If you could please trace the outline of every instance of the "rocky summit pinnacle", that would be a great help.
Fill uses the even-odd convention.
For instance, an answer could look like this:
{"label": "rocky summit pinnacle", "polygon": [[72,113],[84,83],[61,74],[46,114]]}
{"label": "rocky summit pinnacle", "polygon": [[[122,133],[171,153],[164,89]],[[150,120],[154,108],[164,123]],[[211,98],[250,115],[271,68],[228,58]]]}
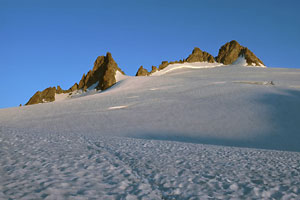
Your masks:
{"label": "rocky summit pinnacle", "polygon": [[137,76],[146,76],[150,74],[147,70],[148,69],[143,68],[143,66],[140,66],[140,67],[137,72],[136,75]]}
{"label": "rocky summit pinnacle", "polygon": [[237,41],[233,40],[220,47],[218,55],[216,58],[216,61],[220,63],[222,63],[226,65],[231,64],[235,61],[241,56],[242,56],[245,58],[248,65],[264,66],[264,64],[260,59],[256,57],[254,53],[252,52],[246,47],[241,46]]}
{"label": "rocky summit pinnacle", "polygon": [[99,90],[104,90],[110,87],[116,83],[116,72],[118,71],[123,74],[125,73],[119,68],[117,64],[112,57],[111,53],[107,52],[106,56],[99,56],[94,63],[93,69],[89,71],[86,75],[84,73],[78,85],[76,82],[70,89],[66,90],[62,90],[60,86],[56,87],[51,87],[47,88],[41,92],[39,91],[35,93],[25,105],[28,105],[42,103],[55,101],[55,94],[68,93],[78,90],[85,90],[95,84],[95,88]]}
{"label": "rocky summit pinnacle", "polygon": [[210,54],[206,52],[201,51],[198,47],[195,47],[192,53],[188,57],[185,61],[190,63],[195,62],[206,62],[213,63],[215,62],[214,57]]}
{"label": "rocky summit pinnacle", "polygon": [[110,87],[116,83],[116,81],[115,76],[117,71],[121,72],[123,74],[125,73],[119,68],[117,64],[112,57],[111,53],[108,52],[106,56],[99,56],[94,63],[94,65],[93,69],[89,71],[86,75],[84,73],[79,83],[78,88],[78,89],[82,89],[85,90],[91,86],[97,83],[96,88],[96,89],[100,90],[104,90]]}

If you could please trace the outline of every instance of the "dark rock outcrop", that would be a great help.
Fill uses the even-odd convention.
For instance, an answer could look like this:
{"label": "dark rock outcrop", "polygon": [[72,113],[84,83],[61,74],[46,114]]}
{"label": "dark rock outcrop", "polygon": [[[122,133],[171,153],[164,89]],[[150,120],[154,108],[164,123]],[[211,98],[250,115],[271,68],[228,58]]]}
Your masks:
{"label": "dark rock outcrop", "polygon": [[86,73],[84,73],[79,83],[78,88],[83,88],[85,83],[85,76],[86,78],[85,74]]}
{"label": "dark rock outcrop", "polygon": [[35,93],[25,105],[37,104],[40,103],[51,102],[55,100],[55,94],[57,93],[57,89],[54,87],[51,87],[47,88],[41,92],[39,91]]}
{"label": "dark rock outcrop", "polygon": [[137,76],[148,76],[150,73],[146,70],[148,69],[143,68],[143,66],[140,66],[140,67],[137,72],[136,75]]}
{"label": "dark rock outcrop", "polygon": [[257,66],[265,65],[264,64],[258,57],[257,58],[255,54],[246,47],[240,52],[240,55],[243,55],[245,58],[248,65],[253,65],[253,64]]}
{"label": "dark rock outcrop", "polygon": [[257,66],[264,65],[262,61],[258,58],[257,58],[253,52],[252,52],[247,48],[240,45],[237,41],[233,40],[232,41],[227,43],[220,48],[219,51],[217,58],[216,56],[216,61],[220,63],[222,63],[226,65],[231,64],[239,58],[237,57],[244,56],[248,65],[253,65],[253,64]]}
{"label": "dark rock outcrop", "polygon": [[56,93],[59,94],[63,93],[64,92],[60,86],[57,86]]}
{"label": "dark rock outcrop", "polygon": [[190,63],[197,62],[206,62],[213,63],[215,62],[214,57],[210,54],[206,52],[201,51],[199,48],[195,47],[191,55],[189,55],[187,59],[185,61]]}
{"label": "dark rock outcrop", "polygon": [[125,73],[119,68],[109,52],[108,52],[106,56],[99,56],[94,63],[94,65],[93,69],[88,72],[87,75],[83,74],[82,78],[79,83],[78,88],[78,89],[82,89],[85,90],[91,86],[97,83],[96,89],[100,90],[104,90],[110,87],[116,83],[116,81],[115,76],[117,71],[121,72],[123,74]]}
{"label": "dark rock outcrop", "polygon": [[169,65],[169,62],[167,61],[162,61],[162,63],[160,64],[158,69],[161,70],[165,68]]}
{"label": "dark rock outcrop", "polygon": [[[201,51],[199,48],[195,47],[191,54],[185,59],[183,60],[167,62],[169,61],[163,61],[159,66],[158,70],[161,70],[165,68],[170,64],[174,64],[187,62],[191,63],[196,62],[205,62],[214,63],[215,61],[214,57],[210,54],[204,51]],[[151,71],[150,74],[152,73]]]}
{"label": "dark rock outcrop", "polygon": [[69,92],[72,92],[78,90],[79,87],[77,83],[75,83],[69,90]]}
{"label": "dark rock outcrop", "polygon": [[151,74],[159,70],[157,68],[156,66],[152,66],[152,69],[150,73]]}
{"label": "dark rock outcrop", "polygon": [[73,92],[80,89],[85,90],[91,86],[97,83],[96,89],[100,90],[104,90],[110,87],[116,83],[116,72],[118,71],[123,74],[125,73],[119,68],[117,64],[114,60],[109,52],[104,56],[99,56],[94,63],[93,69],[89,71],[86,75],[84,73],[78,85],[76,82],[71,88],[67,90],[62,90],[61,86],[54,87],[50,87],[46,89],[41,92],[39,91],[35,93],[25,105],[37,104],[40,103],[51,102],[55,100],[55,94],[57,94]]}

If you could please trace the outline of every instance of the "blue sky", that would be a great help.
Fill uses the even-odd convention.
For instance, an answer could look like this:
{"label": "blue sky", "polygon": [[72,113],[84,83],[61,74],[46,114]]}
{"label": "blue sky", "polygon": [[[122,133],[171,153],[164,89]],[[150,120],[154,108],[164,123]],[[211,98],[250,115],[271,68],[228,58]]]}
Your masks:
{"label": "blue sky", "polygon": [[221,1],[217,0],[197,1],[187,0],[183,1],[143,0],[129,1],[73,0],[0,0],[0,61],[1,77],[0,82],[1,88],[0,108],[11,107],[26,103],[37,90],[42,90],[50,86],[60,85],[63,89],[67,89],[80,79],[84,73],[91,69],[97,56],[104,55],[109,51],[120,67],[129,75],[134,75],[141,64],[149,70],[153,64],[157,66],[164,60],[172,61],[187,57],[196,46],[216,56],[220,47],[227,42],[234,39],[254,52],[267,66],[274,67],[300,68],[299,52],[300,40],[300,0],[288,0],[284,1],[274,0],[243,1],[233,0]]}

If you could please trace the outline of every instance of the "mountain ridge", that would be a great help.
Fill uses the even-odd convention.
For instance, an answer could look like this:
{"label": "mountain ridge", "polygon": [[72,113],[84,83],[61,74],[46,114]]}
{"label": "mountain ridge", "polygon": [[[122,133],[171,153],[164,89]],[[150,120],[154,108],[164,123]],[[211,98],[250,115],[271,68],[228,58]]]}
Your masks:
{"label": "mountain ridge", "polygon": [[[90,87],[94,85],[96,90],[105,90],[109,88],[117,82],[116,77],[116,73],[118,70],[121,74],[126,75],[119,67],[112,57],[111,53],[107,52],[106,56],[98,56],[94,63],[93,69],[88,71],[85,75],[85,72],[82,77],[78,83],[76,83],[67,90],[63,90],[60,86],[54,87],[49,87],[41,91],[37,91],[29,100],[25,105],[30,105],[34,104],[50,102],[55,101],[55,94],[70,93],[80,90],[84,92]],[[235,61],[241,56],[245,58],[248,65],[251,66],[264,66],[263,62],[251,51],[247,47],[241,46],[237,41],[233,40],[222,46],[219,50],[218,56],[214,57],[207,52],[203,51],[199,48],[195,47],[190,55],[186,59],[182,59],[178,61],[164,61],[157,67],[152,65],[152,69],[150,72],[141,65],[137,72],[135,76],[148,76],[158,71],[165,69],[168,65],[173,64],[203,62],[213,63],[217,62],[226,65],[232,64]]]}

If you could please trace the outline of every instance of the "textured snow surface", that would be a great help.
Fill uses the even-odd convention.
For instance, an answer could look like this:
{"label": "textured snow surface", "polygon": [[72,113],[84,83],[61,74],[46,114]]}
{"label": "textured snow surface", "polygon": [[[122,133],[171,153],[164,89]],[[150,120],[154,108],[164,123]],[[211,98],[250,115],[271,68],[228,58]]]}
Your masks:
{"label": "textured snow surface", "polygon": [[174,65],[174,69],[168,68],[161,75],[142,77],[121,77],[118,83],[104,92],[86,93],[77,98],[70,98],[56,102],[0,110],[0,199],[188,199],[299,199],[300,193],[300,70],[296,69],[280,69],[249,67],[237,65],[217,67],[203,63],[195,63],[193,67],[180,66]]}
{"label": "textured snow surface", "polygon": [[294,152],[272,151],[196,144],[153,140],[145,140],[115,137],[91,136],[87,134],[55,134],[50,132],[46,134],[29,132],[19,132],[7,129],[1,129],[0,170],[0,199],[89,199],[211,199],[227,199],[231,198],[242,199],[250,198],[259,199],[286,199],[299,198],[300,192],[300,153]]}

